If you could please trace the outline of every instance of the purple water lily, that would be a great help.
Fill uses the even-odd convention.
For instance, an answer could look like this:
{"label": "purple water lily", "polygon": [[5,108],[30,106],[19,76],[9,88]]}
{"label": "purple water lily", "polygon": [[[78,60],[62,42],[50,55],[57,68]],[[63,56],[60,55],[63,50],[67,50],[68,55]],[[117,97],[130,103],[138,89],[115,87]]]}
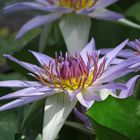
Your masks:
{"label": "purple water lily", "polygon": [[[107,90],[110,95],[117,96],[112,91],[119,89],[123,92],[125,89],[125,93],[121,93],[121,97],[126,97],[132,95],[132,89],[127,90],[127,86],[123,84],[119,83],[113,82],[112,81],[133,71],[132,66],[140,61],[140,57],[134,57],[127,59],[121,63],[114,65],[111,64],[118,54],[128,42],[128,40],[125,41],[108,53],[101,58],[99,58],[99,53],[95,49],[95,43],[93,38],[82,51],[78,54],[76,53],[74,57],[70,56],[66,53],[64,58],[61,52],[59,57],[56,52],[55,60],[54,59],[44,54],[32,51],[30,51],[35,57],[39,62],[42,67],[37,66],[26,62],[20,61],[13,57],[9,55],[4,55],[9,59],[17,63],[31,72],[30,75],[34,77],[36,81],[24,81],[18,80],[0,81],[0,87],[16,87],[21,89],[13,93],[0,97],[0,100],[15,99],[15,100],[0,107],[0,111],[1,111],[17,107],[34,101],[39,100],[48,96],[54,96],[52,95],[57,94],[62,93],[67,94],[71,101],[77,98],[80,103],[87,108],[91,106],[95,100],[100,100],[105,97],[102,93],[104,93],[103,90]],[[133,80],[133,84],[134,82],[137,78]]]}
{"label": "purple water lily", "polygon": [[32,29],[40,26],[45,25],[54,21],[61,17],[65,14],[69,13],[74,12],[78,14],[86,15],[92,18],[108,20],[114,20],[119,19],[123,17],[123,15],[106,9],[106,7],[114,3],[119,0],[35,0],[35,2],[19,2],[8,6],[4,9],[6,13],[7,12],[11,12],[23,10],[36,10],[48,13],[45,15],[41,15],[34,18],[27,22],[20,30],[17,35],[17,39],[18,38],[22,37],[25,33]]}

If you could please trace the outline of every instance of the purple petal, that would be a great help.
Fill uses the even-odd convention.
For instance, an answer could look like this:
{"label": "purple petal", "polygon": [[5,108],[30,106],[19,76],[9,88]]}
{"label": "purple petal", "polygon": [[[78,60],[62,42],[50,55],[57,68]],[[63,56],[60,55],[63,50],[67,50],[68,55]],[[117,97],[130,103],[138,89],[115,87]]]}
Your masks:
{"label": "purple petal", "polygon": [[132,57],[132,58],[125,60],[121,63],[117,65],[109,67],[108,70],[107,69],[97,81],[96,79],[96,83],[98,83],[98,84],[111,81],[121,77],[133,71],[135,71],[131,68],[129,67],[135,64],[140,61],[140,57]]}
{"label": "purple petal", "polygon": [[[97,85],[97,86],[95,85],[90,87],[85,90],[82,90],[82,97],[79,98],[79,103],[81,99],[83,105],[85,106],[86,103],[87,106],[85,107],[89,107],[88,108],[92,105],[95,100],[98,101],[102,100],[101,99],[101,95],[100,97],[99,91],[103,90],[105,89],[110,90],[109,95],[110,93],[111,92],[111,95],[113,96],[113,94],[111,91],[113,90],[120,89],[125,89],[127,88],[126,85],[119,83],[108,83],[110,84],[102,85]],[[114,95],[115,97],[115,94]]]}
{"label": "purple petal", "polygon": [[32,29],[40,26],[45,25],[52,22],[56,20],[63,15],[61,14],[63,13],[58,13],[60,12],[56,13],[52,13],[47,15],[39,16],[36,17],[32,19],[22,26],[22,27],[18,33],[16,37],[17,39],[21,37],[27,32]]}
{"label": "purple petal", "polygon": [[[116,89],[114,90],[119,89],[127,89],[126,85],[121,83],[107,83],[109,84],[100,85],[96,85],[98,86],[94,85],[88,88],[90,91],[96,92],[102,89],[108,89],[112,90]],[[91,92],[91,94],[92,94],[92,93]]]}
{"label": "purple petal", "polygon": [[127,45],[128,40],[126,40],[123,42],[118,46],[104,56],[100,61],[100,64],[102,62],[104,58],[106,59],[105,68],[109,65],[111,64],[111,62],[118,54],[123,48],[124,46],[125,48],[126,43]]}
{"label": "purple petal", "polygon": [[136,71],[140,70],[140,62],[139,62],[131,66],[130,67],[130,68],[136,70]]}
{"label": "purple petal", "polygon": [[92,55],[94,53],[95,49],[95,40],[92,38],[91,40],[86,46],[80,53],[80,54],[83,59],[85,63],[86,65],[88,61],[87,54]]}
{"label": "purple petal", "polygon": [[111,64],[118,64],[123,62],[124,60],[125,59],[120,59],[116,58],[112,60]]}
{"label": "purple petal", "polygon": [[135,41],[131,41],[127,43],[129,44],[126,44],[135,50],[139,52],[140,52],[140,39],[135,39]]}
{"label": "purple petal", "polygon": [[119,98],[126,98],[132,95],[133,93],[136,81],[140,76],[140,75],[136,75],[136,76],[132,78],[128,81],[126,85],[127,87],[127,89],[121,91],[120,96],[119,94]]}
{"label": "purple petal", "polygon": [[25,68],[30,71],[38,75],[38,71],[42,72],[40,73],[45,73],[45,71],[41,68],[37,66],[26,62],[20,61],[15,58],[12,56],[8,55],[4,55],[4,56],[12,61],[13,61]]}
{"label": "purple petal", "polygon": [[46,96],[42,95],[39,95],[41,96],[29,97],[25,97],[18,99],[17,99],[6,104],[0,107],[0,111],[8,110],[14,108],[19,107],[32,102],[42,99]]}
{"label": "purple petal", "polygon": [[88,116],[86,116],[80,112],[75,108],[74,107],[74,112],[79,119],[84,122],[84,123],[86,127],[91,128],[92,126],[87,117]]}
{"label": "purple petal", "polygon": [[54,65],[55,61],[53,58],[52,58],[42,53],[37,52],[33,51],[30,51],[36,58],[43,67],[45,65],[43,64],[49,65],[49,64],[51,61]]}
{"label": "purple petal", "polygon": [[46,87],[40,87],[36,88],[34,87],[26,88],[21,90],[15,91],[17,92],[10,93],[1,97],[0,96],[0,100],[4,100],[16,98],[27,97],[31,97],[43,95],[48,95],[46,96],[52,95],[56,93],[57,93],[59,92],[53,89],[49,89],[49,88],[45,86]]}
{"label": "purple petal", "polygon": [[[129,58],[135,56],[136,56],[134,51],[126,49],[127,50],[121,50],[118,54],[117,56],[120,57],[125,58]],[[110,48],[106,48],[108,49],[100,49],[100,53],[101,55],[105,55],[105,54],[110,52],[114,49]]]}
{"label": "purple petal", "polygon": [[136,56],[135,52],[131,50],[126,49],[126,50],[119,51],[121,52],[117,55],[120,57],[124,58],[128,58]]}
{"label": "purple petal", "polygon": [[[17,92],[10,93],[7,95],[3,95],[5,96],[0,97],[0,100],[4,100],[16,98],[24,96],[27,92],[34,90],[32,89],[37,89],[33,87],[29,87],[31,88],[26,88],[21,90],[15,91]],[[27,95],[26,94],[26,96],[27,96]]]}
{"label": "purple petal", "polygon": [[47,5],[44,5],[44,6],[38,3],[34,2],[18,2],[20,3],[16,3],[8,6],[4,8],[5,13],[9,12],[9,13],[17,11],[26,10],[44,10]]}
{"label": "purple petal", "polygon": [[43,5],[48,5],[48,1],[44,0],[36,0],[34,1],[38,2]]}
{"label": "purple petal", "polygon": [[94,6],[93,5],[94,9],[101,9],[106,7],[118,1],[119,0],[98,0]]}
{"label": "purple petal", "polygon": [[91,13],[88,14],[88,16],[93,17],[91,18],[106,20],[116,20],[124,17],[123,16],[123,15],[119,13],[114,12],[106,9],[98,9],[100,10],[96,10]]}
{"label": "purple petal", "polygon": [[33,81],[28,81],[14,80],[10,80],[6,81],[0,81],[0,87],[22,87],[20,88],[29,87],[38,87],[42,86],[39,82]]}
{"label": "purple petal", "polygon": [[66,13],[72,12],[72,9],[68,8],[61,7],[54,4],[55,5],[51,5],[46,1],[47,2],[43,1],[45,2],[41,1],[43,2],[21,2],[10,5],[4,8],[4,13],[8,13],[24,10],[39,10],[47,12],[54,12],[54,11]]}

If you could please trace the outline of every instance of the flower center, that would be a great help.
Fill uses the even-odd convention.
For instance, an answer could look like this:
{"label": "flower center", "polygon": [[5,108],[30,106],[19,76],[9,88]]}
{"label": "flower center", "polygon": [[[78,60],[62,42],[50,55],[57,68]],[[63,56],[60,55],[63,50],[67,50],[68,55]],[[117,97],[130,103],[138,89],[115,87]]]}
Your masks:
{"label": "flower center", "polygon": [[63,7],[70,8],[74,8],[75,10],[79,10],[83,9],[90,8],[98,1],[96,0],[59,0],[59,5]]}
{"label": "flower center", "polygon": [[54,87],[63,89],[64,90],[75,90],[88,87],[89,86],[99,78],[102,74],[104,70],[105,63],[105,59],[99,66],[98,61],[98,55],[91,56],[87,54],[88,61],[86,65],[83,59],[80,55],[76,54],[75,55],[74,57],[68,56],[66,52],[66,54],[65,57],[62,57],[62,53],[58,58],[56,53],[55,62],[49,61],[51,62],[47,65],[44,64],[44,69],[46,73],[44,74],[43,75],[40,71],[40,75],[36,78],[44,84],[50,87]]}

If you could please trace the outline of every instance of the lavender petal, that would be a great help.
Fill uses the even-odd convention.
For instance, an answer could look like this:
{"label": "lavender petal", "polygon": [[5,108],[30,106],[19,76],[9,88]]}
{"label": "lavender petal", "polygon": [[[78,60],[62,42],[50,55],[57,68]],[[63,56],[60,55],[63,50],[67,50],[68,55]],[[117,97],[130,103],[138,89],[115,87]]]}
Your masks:
{"label": "lavender petal", "polygon": [[17,11],[26,10],[44,10],[44,8],[48,5],[45,6],[44,4],[44,6],[36,2],[18,2],[20,3],[16,3],[8,6],[4,8],[4,13],[9,13]]}
{"label": "lavender petal", "polygon": [[49,89],[49,88],[45,86],[46,87],[31,87],[23,89],[16,91],[17,92],[10,93],[1,97],[0,96],[0,100],[4,100],[17,98],[26,97],[33,97],[43,95],[47,95],[47,96],[51,95],[55,95],[53,94],[58,93],[61,91],[57,91],[53,89]]}
{"label": "lavender petal", "polygon": [[56,61],[52,58],[42,53],[37,52],[33,51],[30,51],[36,58],[43,67],[44,65],[44,64],[48,66],[50,62],[54,64],[55,62]]}
{"label": "lavender petal", "polygon": [[6,81],[0,81],[0,87],[18,87],[22,88],[29,87],[38,87],[42,86],[39,82],[33,81],[28,81],[14,80],[10,80]]}
{"label": "lavender petal", "polygon": [[107,83],[109,84],[99,85],[95,85],[88,88],[88,90],[93,91],[91,92],[96,92],[102,89],[108,89],[112,90],[121,89],[122,90],[123,88],[123,90],[127,89],[126,85],[121,83]]}
{"label": "lavender petal", "polygon": [[119,0],[98,0],[94,6],[93,5],[94,9],[99,9],[104,8],[118,1]]}
{"label": "lavender petal", "polygon": [[32,29],[40,26],[45,25],[52,22],[56,20],[63,15],[61,14],[63,13],[58,13],[60,12],[56,13],[51,13],[47,15],[39,16],[36,17],[32,19],[22,26],[22,27],[18,33],[16,37],[16,39],[19,39],[21,37],[27,32]]}
{"label": "lavender petal", "polygon": [[92,127],[91,123],[90,123],[88,118],[86,117],[88,116],[86,116],[80,112],[75,108],[74,107],[74,112],[79,119],[84,122],[84,124],[87,128],[91,128]]}
{"label": "lavender petal", "polygon": [[4,56],[12,61],[13,61],[25,68],[33,73],[37,74],[38,76],[38,71],[42,72],[40,73],[45,73],[45,71],[41,68],[32,64],[18,60],[12,56],[8,55],[4,55]]}
{"label": "lavender petal", "polygon": [[111,81],[121,77],[122,76],[123,76],[133,71],[135,71],[130,67],[140,61],[140,57],[131,57],[133,58],[128,59],[117,65],[113,66],[112,66],[102,74],[102,76],[96,81],[98,84]]}
{"label": "lavender petal", "polygon": [[96,19],[109,20],[116,20],[124,17],[123,16],[123,15],[119,13],[114,12],[106,9],[100,9],[93,11],[93,12],[88,14],[88,16],[89,16]]}
{"label": "lavender petal", "polygon": [[39,100],[45,97],[44,95],[39,95],[41,96],[29,97],[23,97],[19,99],[17,99],[6,104],[0,107],[0,111],[8,110],[14,108],[19,107],[32,102]]}
{"label": "lavender petal", "polygon": [[80,53],[80,54],[83,59],[85,63],[86,65],[88,61],[87,54],[89,55],[93,55],[93,54],[95,50],[95,40],[92,38],[91,40],[86,46]]}
{"label": "lavender petal", "polygon": [[109,65],[111,64],[111,62],[118,54],[125,46],[128,42],[128,40],[126,40],[123,42],[118,46],[104,56],[100,61],[100,64],[102,62],[104,58],[106,59],[105,68]]}
{"label": "lavender petal", "polygon": [[119,98],[126,98],[132,95],[133,93],[133,92],[135,85],[136,81],[140,76],[140,75],[136,75],[136,76],[132,78],[126,83],[127,89],[121,91],[120,95],[119,93]]}
{"label": "lavender petal", "polygon": [[[121,50],[118,54],[117,56],[120,57],[125,58],[129,58],[135,56],[136,56],[134,52],[134,51],[126,49],[125,50]],[[105,54],[110,52],[114,49],[110,48],[105,48],[107,49],[100,49],[100,53],[101,55],[105,55]]]}

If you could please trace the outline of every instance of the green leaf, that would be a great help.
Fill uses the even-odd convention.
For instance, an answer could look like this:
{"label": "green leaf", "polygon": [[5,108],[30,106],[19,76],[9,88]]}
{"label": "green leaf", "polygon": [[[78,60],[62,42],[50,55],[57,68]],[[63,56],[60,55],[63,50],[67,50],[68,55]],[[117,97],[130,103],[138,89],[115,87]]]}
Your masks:
{"label": "green leaf", "polygon": [[84,15],[77,15],[73,13],[71,14],[70,14],[63,16],[60,20],[59,25],[65,42],[68,50],[71,55],[74,55],[75,53],[76,52],[81,51],[84,47],[88,41],[89,34],[90,30],[91,22],[89,17]]}
{"label": "green leaf", "polygon": [[131,27],[140,29],[140,24],[137,24],[125,18],[123,18],[117,21],[123,24]]}
{"label": "green leaf", "polygon": [[128,16],[132,16],[135,17],[139,22],[140,20],[140,2],[138,2],[136,3],[129,8],[126,12],[127,17]]}
{"label": "green leaf", "polygon": [[[25,116],[22,124],[22,129],[21,127],[22,131],[28,131],[29,128],[27,128],[31,125],[31,121],[35,115],[36,113],[37,115],[39,111],[40,113],[40,110],[44,109],[45,101],[46,100],[41,100],[34,102],[30,107]],[[39,114],[40,118],[41,118],[41,114]],[[43,117],[43,112],[42,115]]]}
{"label": "green leaf", "polygon": [[126,99],[119,99],[109,96],[105,101],[99,102],[95,102],[95,104],[88,110],[87,115],[91,120],[92,121],[98,136],[99,140],[102,140],[101,134],[102,135],[107,139],[103,139],[106,140],[114,139],[116,137],[118,138],[114,140],[123,139],[124,137],[124,140],[129,138],[130,139],[135,140],[139,140],[140,138],[140,132],[139,134],[140,126],[140,101],[132,97],[130,97]]}
{"label": "green leaf", "polygon": [[38,101],[32,104],[26,114],[24,115],[25,117],[22,123],[21,128],[22,134],[25,138],[25,140],[34,140],[37,136],[38,134],[42,132],[43,118],[44,104],[44,100],[39,100],[41,101]]}
{"label": "green leaf", "polygon": [[121,24],[115,23],[117,22],[104,21],[92,20],[92,26],[90,35],[90,39],[92,37],[94,37],[96,42],[96,47],[97,49],[102,48],[114,48],[123,41],[127,39],[128,37],[131,40],[133,40],[140,37],[140,30],[139,30],[135,28],[129,27],[131,26],[126,26]]}
{"label": "green leaf", "polygon": [[7,112],[7,111],[3,112],[0,112],[0,139],[3,140],[14,140],[14,135],[17,131],[17,127],[15,126],[17,126],[17,122],[18,116],[17,111],[12,112],[10,111]]}
{"label": "green leaf", "polygon": [[46,46],[46,44],[48,40],[50,34],[52,30],[52,24],[50,24],[45,26],[44,26],[43,30],[40,36],[39,47],[39,52],[43,52]]}

